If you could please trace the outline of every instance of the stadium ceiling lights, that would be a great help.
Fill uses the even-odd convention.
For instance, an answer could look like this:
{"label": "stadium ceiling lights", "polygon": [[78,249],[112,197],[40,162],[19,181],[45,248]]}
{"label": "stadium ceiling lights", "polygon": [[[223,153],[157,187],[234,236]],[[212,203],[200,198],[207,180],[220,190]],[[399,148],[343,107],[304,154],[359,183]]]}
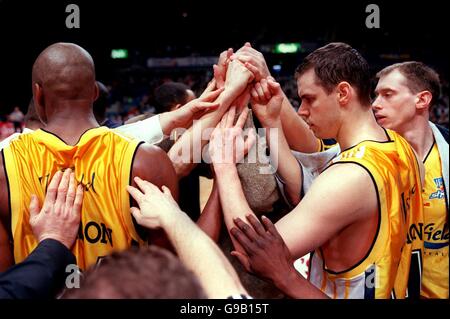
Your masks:
{"label": "stadium ceiling lights", "polygon": [[279,54],[297,53],[297,52],[301,51],[301,44],[299,43],[279,43],[275,45],[273,52]]}
{"label": "stadium ceiling lights", "polygon": [[126,49],[112,49],[111,52],[111,58],[114,59],[124,59],[128,58],[128,50]]}

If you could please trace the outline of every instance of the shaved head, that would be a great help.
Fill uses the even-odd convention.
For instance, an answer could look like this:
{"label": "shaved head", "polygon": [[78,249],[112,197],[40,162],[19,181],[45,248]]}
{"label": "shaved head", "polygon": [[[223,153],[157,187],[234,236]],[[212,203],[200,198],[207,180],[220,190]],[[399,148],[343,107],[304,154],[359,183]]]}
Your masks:
{"label": "shaved head", "polygon": [[46,48],[38,57],[33,65],[32,74],[32,83],[34,87],[36,83],[43,89],[44,99],[53,98],[65,100],[86,99],[93,98],[95,94],[95,69],[93,59],[87,51],[76,44],[68,43],[56,43]]}

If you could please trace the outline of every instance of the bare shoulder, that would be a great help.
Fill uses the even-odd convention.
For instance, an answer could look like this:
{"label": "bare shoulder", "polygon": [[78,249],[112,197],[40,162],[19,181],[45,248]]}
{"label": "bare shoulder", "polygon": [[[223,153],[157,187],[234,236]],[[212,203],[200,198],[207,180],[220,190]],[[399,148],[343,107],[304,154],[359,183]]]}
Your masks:
{"label": "bare shoulder", "polygon": [[0,195],[0,222],[4,225],[9,225],[10,218],[9,213],[9,194],[6,175],[5,174],[5,169],[3,159],[3,153],[4,152],[0,151],[0,190],[1,188]]}
{"label": "bare shoulder", "polygon": [[136,151],[132,170],[133,178],[137,176],[154,184],[160,187],[164,185],[170,188],[175,198],[178,191],[178,187],[177,189],[178,182],[174,168],[167,154],[159,147],[146,143],[142,143]]}
{"label": "bare shoulder", "polygon": [[[365,212],[370,213],[377,207],[377,188],[374,180],[369,170],[360,165],[353,163],[345,163],[341,162],[331,166],[319,175],[312,185],[305,197],[304,201],[315,203],[320,200],[323,205],[330,205],[345,211],[364,214]],[[357,218],[356,214],[354,217]]]}

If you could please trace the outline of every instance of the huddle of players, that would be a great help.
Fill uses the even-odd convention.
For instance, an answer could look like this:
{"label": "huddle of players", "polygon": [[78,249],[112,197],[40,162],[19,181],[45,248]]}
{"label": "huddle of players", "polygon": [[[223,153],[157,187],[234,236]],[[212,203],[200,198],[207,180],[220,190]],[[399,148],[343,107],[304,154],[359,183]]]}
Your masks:
{"label": "huddle of players", "polygon": [[[448,131],[429,122],[429,110],[440,94],[439,77],[432,69],[419,62],[407,62],[389,66],[377,74],[376,100],[371,101],[370,73],[368,63],[356,50],[343,43],[331,43],[309,54],[295,72],[301,104],[298,117],[277,82],[272,78],[262,55],[248,44],[235,53],[230,50],[223,53],[214,68],[215,78],[204,93],[213,97],[214,109],[201,115],[203,127],[216,127],[210,137],[209,146],[224,221],[236,247],[233,253],[246,269],[268,279],[287,295],[296,298],[403,298],[407,297],[448,298]],[[19,136],[3,149],[0,182],[4,190],[0,196],[0,219],[3,225],[1,264],[5,267],[23,261],[38,245],[29,224],[29,204],[34,193],[42,203],[52,176],[58,171],[72,167],[75,180],[85,186],[79,234],[72,249],[80,269],[86,269],[113,252],[129,249],[132,245],[164,242],[164,235],[154,230],[142,230],[138,223],[153,229],[151,221],[144,222],[129,211],[133,204],[127,191],[128,184],[137,187],[135,176],[160,188],[165,186],[169,196],[177,199],[179,165],[159,149],[130,136],[98,125],[92,112],[92,104],[98,95],[93,60],[85,50],[75,45],[61,43],[50,46],[41,53],[33,66],[32,81],[35,110],[46,127]],[[245,200],[236,167],[237,140],[248,112],[245,108],[235,109],[241,100],[249,100],[253,112],[267,132],[267,145],[272,149],[276,142],[279,159],[276,173],[286,199],[294,208],[274,225],[265,217],[259,222]],[[311,252],[309,276],[306,280],[295,271],[292,261]],[[161,216],[176,208],[172,203],[158,206]],[[333,139],[338,143],[324,152],[322,140]],[[189,144],[189,130],[179,142]],[[249,149],[253,138],[249,136],[244,146]],[[14,243],[11,251],[6,250],[8,239]],[[241,114],[235,124],[235,112]]]}

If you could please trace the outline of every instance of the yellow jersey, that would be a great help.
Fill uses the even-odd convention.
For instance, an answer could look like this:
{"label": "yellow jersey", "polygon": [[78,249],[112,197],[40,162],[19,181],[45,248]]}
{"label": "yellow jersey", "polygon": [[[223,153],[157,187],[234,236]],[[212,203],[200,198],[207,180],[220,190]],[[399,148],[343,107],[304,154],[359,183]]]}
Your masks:
{"label": "yellow jersey", "polygon": [[309,280],[331,298],[346,298],[383,299],[390,298],[395,286],[399,297],[405,297],[408,281],[408,271],[404,274],[398,274],[398,267],[401,262],[406,269],[409,269],[406,236],[409,223],[420,220],[422,213],[422,202],[419,190],[421,186],[419,168],[415,155],[409,144],[398,134],[390,130],[386,130],[388,142],[364,141],[344,151],[330,163],[330,166],[342,163],[354,163],[364,168],[371,177],[377,191],[378,207],[378,229],[371,247],[364,258],[352,267],[340,272],[335,272],[327,268],[326,262],[320,250],[316,250],[312,255],[310,263]]}
{"label": "yellow jersey", "polygon": [[125,187],[130,183],[133,158],[140,142],[126,137],[105,127],[89,129],[80,138],[77,144],[73,146],[67,144],[54,134],[41,129],[31,133],[22,135],[3,150],[10,197],[11,227],[14,243],[14,255],[16,264],[22,261],[34,250],[37,244],[29,223],[29,206],[31,195],[36,193],[42,206],[47,188],[56,171],[72,167],[77,182],[83,185],[85,189],[78,237],[72,249],[79,267],[83,270],[99,261],[105,256],[114,251],[129,248],[132,243],[143,244],[134,227],[130,210],[130,197]]}
{"label": "yellow jersey", "polygon": [[436,143],[434,143],[424,161],[425,169],[426,173],[425,178],[425,183],[422,194],[424,206],[424,224],[418,227],[419,231],[418,234],[423,237],[424,243],[423,266],[423,273],[421,291],[421,296],[425,298],[449,298],[449,233],[447,207],[446,208],[445,193],[440,158]]}

